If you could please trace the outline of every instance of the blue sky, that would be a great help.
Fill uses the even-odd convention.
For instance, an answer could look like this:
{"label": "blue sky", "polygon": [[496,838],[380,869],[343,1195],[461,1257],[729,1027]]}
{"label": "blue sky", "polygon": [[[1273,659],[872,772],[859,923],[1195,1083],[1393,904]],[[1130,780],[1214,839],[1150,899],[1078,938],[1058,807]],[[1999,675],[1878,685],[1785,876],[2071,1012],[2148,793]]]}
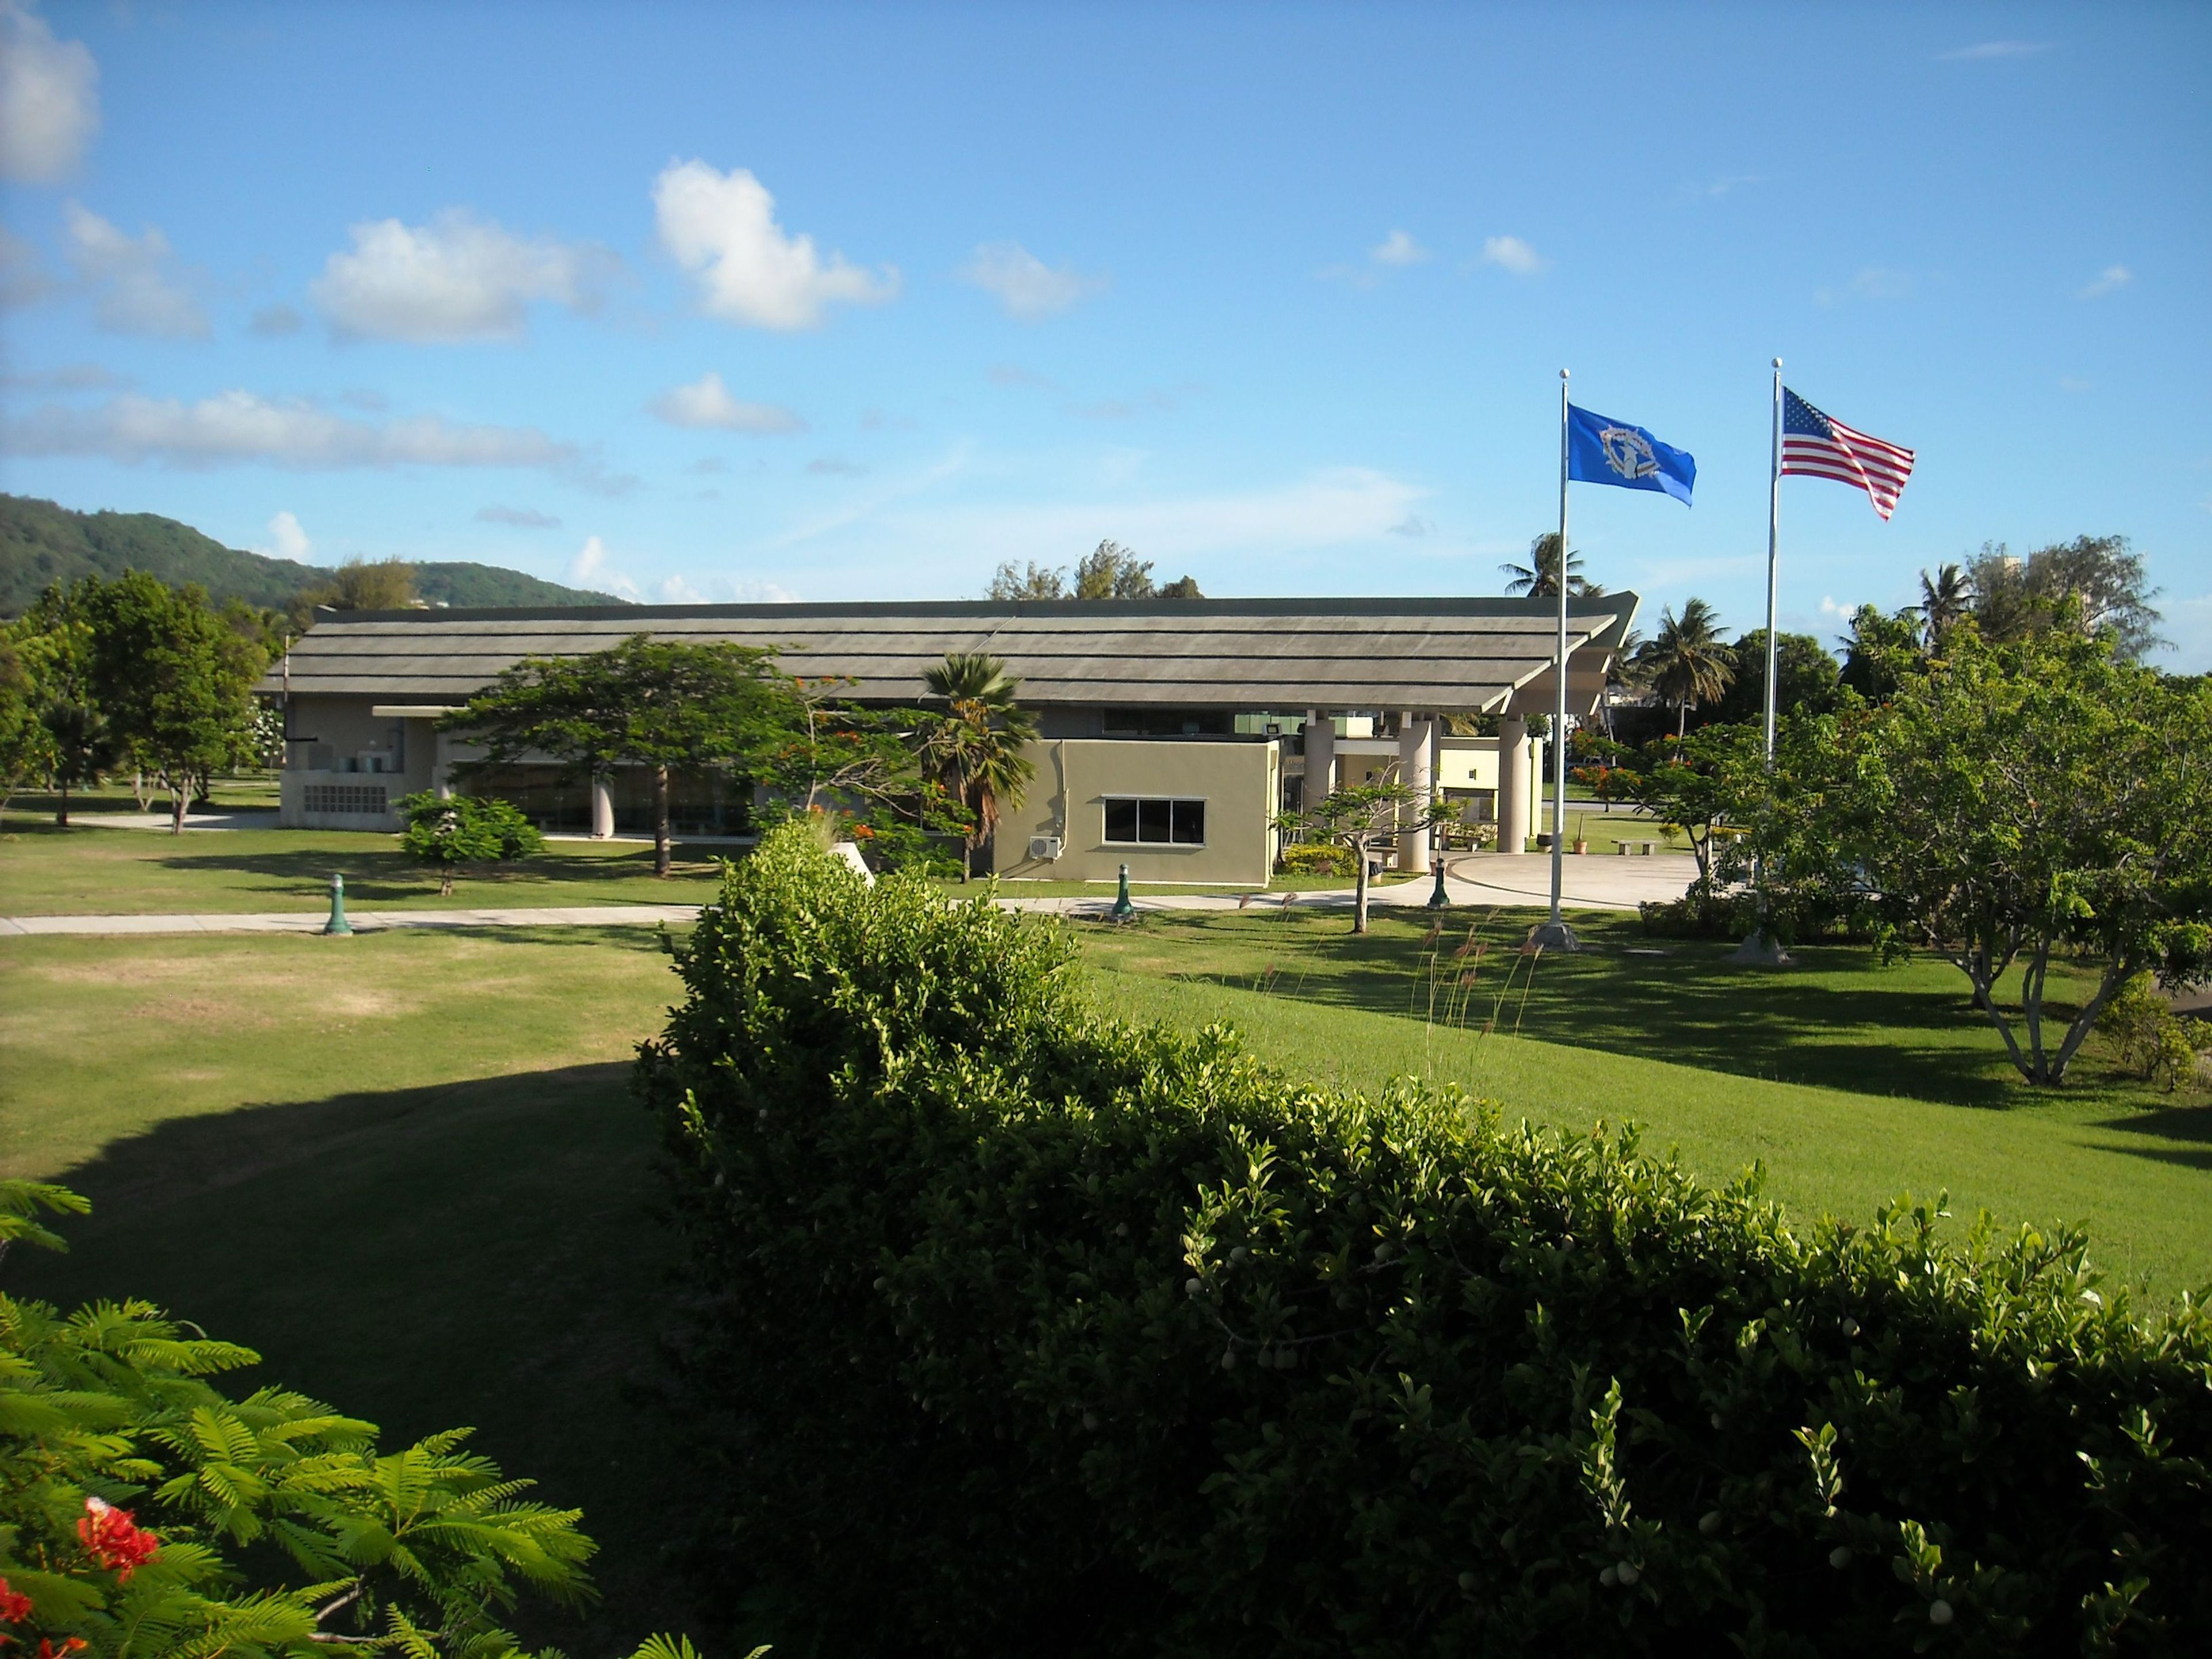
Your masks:
{"label": "blue sky", "polygon": [[2118,532],[2148,555],[2179,666],[2212,670],[2212,19],[2204,7],[493,6],[1,3],[5,328],[0,488],[185,520],[228,544],[306,557],[476,558],[651,599],[972,596],[1003,558],[1064,565],[1109,536],[1215,594],[1481,593],[1556,514],[1557,370],[1571,368],[1577,403],[1643,425],[1698,457],[1697,501],[1578,486],[1571,528],[1595,578],[1662,605],[1698,593],[1747,627],[1763,606],[1771,356],[1797,391],[1843,421],[1918,449],[1919,466],[1892,522],[1841,486],[1791,479],[1783,501],[1784,622],[1832,637],[1856,602],[1906,603],[1919,569],[1977,550]]}

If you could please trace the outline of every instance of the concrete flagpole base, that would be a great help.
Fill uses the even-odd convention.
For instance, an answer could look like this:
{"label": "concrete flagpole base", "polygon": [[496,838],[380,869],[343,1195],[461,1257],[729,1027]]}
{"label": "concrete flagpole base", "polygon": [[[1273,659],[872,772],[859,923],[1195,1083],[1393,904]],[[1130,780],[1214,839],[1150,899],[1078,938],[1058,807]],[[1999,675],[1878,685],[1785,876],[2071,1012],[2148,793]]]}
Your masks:
{"label": "concrete flagpole base", "polygon": [[1768,967],[1784,967],[1794,965],[1794,959],[1770,936],[1761,929],[1750,934],[1727,959],[1733,963]]}
{"label": "concrete flagpole base", "polygon": [[1575,933],[1565,921],[1548,921],[1533,928],[1528,940],[1531,944],[1549,950],[1570,952],[1578,951],[1582,947]]}

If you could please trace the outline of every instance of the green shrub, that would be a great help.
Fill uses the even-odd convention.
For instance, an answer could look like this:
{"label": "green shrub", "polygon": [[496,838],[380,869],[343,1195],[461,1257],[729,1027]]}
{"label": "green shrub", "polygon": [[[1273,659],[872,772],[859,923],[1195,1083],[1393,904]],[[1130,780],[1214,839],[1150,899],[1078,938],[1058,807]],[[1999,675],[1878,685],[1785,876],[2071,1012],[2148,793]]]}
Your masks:
{"label": "green shrub", "polygon": [[443,798],[426,790],[403,797],[395,804],[404,820],[402,849],[415,861],[440,872],[441,896],[450,896],[457,870],[464,866],[511,862],[543,852],[544,837],[515,805],[502,798],[460,794]]}
{"label": "green shrub", "polygon": [[1351,877],[1357,873],[1355,855],[1350,848],[1327,842],[1291,842],[1282,847],[1276,865],[1282,873],[1307,876]]}
{"label": "green shrub", "polygon": [[2206,1069],[2201,1052],[2212,1047],[2212,1022],[2178,1015],[2154,987],[2152,975],[2146,971],[2125,982],[2097,1018],[2095,1030],[2107,1040],[2122,1070],[2147,1081],[2162,1079],[2167,1091],[2200,1086]]}
{"label": "green shrub", "polygon": [[1938,1242],[1929,1208],[1889,1207],[1869,1226],[1790,1231],[1747,1183],[1715,1192],[1617,1133],[1553,1139],[1408,1084],[1378,1099],[1294,1083],[1243,1054],[1224,1028],[1194,1037],[1109,1023],[1088,1010],[1062,933],[891,878],[870,890],[796,836],[779,833],[731,875],[679,960],[689,995],[641,1059],[641,1089],[662,1116],[697,1312],[678,1339],[722,1586],[746,1578],[797,1635],[827,1652],[1413,1656],[1417,1654],[2201,1651],[2212,1625],[2212,1331],[2194,1300],[2148,1321],[2101,1295],[2075,1233]]}

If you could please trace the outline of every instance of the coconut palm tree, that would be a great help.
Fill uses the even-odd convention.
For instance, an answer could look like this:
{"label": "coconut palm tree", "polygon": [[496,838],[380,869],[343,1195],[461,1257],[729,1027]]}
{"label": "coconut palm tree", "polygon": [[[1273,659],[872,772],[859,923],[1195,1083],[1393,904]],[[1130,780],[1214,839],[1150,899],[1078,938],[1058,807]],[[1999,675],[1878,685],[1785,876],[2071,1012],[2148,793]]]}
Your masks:
{"label": "coconut palm tree", "polygon": [[1018,806],[1035,770],[1020,750],[1036,737],[1036,720],[1014,700],[1019,682],[1006,674],[1003,661],[988,655],[955,653],[924,673],[928,695],[949,704],[948,713],[921,733],[921,761],[971,817],[963,847],[963,881],[971,878],[975,852],[991,839],[1003,806]]}
{"label": "coconut palm tree", "polygon": [[1975,603],[1974,584],[1958,563],[1943,564],[1932,580],[1924,568],[1920,574],[1921,601],[1920,608],[1926,623],[1928,645],[1932,653],[1941,650],[1950,630],[1972,612]]}
{"label": "coconut palm tree", "polygon": [[[1505,589],[1507,595],[1534,598],[1556,597],[1559,592],[1559,535],[1554,531],[1532,539],[1528,566],[1509,562],[1499,568],[1510,578]],[[1603,588],[1587,580],[1580,573],[1581,556],[1570,549],[1566,562],[1569,597],[1596,597],[1603,594]]]}
{"label": "coconut palm tree", "polygon": [[1613,708],[1616,691],[1640,689],[1644,678],[1638,660],[1647,641],[1640,629],[1632,626],[1625,632],[1613,656],[1608,659],[1601,698],[1601,714],[1607,740],[1614,740]]}
{"label": "coconut palm tree", "polygon": [[1679,617],[1670,608],[1663,609],[1657,634],[1638,653],[1637,666],[1664,701],[1678,707],[1678,749],[1686,732],[1687,708],[1717,702],[1735,678],[1735,653],[1723,642],[1717,613],[1707,602],[1694,597],[1686,600]]}

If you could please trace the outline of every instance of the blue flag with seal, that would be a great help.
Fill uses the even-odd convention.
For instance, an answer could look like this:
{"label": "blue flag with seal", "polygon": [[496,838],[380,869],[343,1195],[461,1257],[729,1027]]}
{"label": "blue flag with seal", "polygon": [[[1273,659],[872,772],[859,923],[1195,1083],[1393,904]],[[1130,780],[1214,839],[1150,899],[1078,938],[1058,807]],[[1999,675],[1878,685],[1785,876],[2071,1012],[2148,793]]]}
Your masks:
{"label": "blue flag with seal", "polygon": [[1693,456],[1656,440],[1648,430],[1569,404],[1569,478],[1573,481],[1664,492],[1689,505],[1696,471]]}

